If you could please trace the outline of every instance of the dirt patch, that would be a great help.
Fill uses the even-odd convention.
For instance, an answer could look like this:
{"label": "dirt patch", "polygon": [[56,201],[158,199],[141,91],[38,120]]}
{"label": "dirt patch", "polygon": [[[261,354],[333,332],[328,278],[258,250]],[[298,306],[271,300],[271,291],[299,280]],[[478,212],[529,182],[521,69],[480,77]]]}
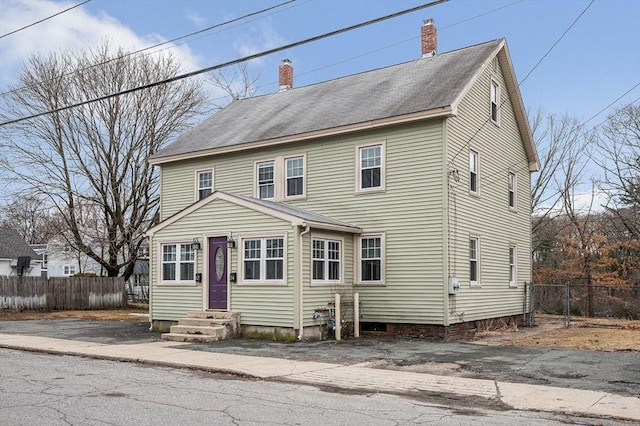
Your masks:
{"label": "dirt patch", "polygon": [[111,321],[119,321],[148,322],[148,307],[141,305],[133,305],[123,309],[105,310],[83,310],[61,311],[53,311],[49,312],[43,311],[32,311],[0,310],[0,321],[12,321],[39,320],[68,318]]}
{"label": "dirt patch", "polygon": [[570,328],[564,327],[564,320],[562,316],[541,315],[536,318],[537,325],[533,327],[507,328],[477,333],[475,337],[475,343],[490,345],[544,347],[570,349],[583,349],[601,351],[640,351],[640,321],[603,318],[588,318],[578,317],[571,318]]}

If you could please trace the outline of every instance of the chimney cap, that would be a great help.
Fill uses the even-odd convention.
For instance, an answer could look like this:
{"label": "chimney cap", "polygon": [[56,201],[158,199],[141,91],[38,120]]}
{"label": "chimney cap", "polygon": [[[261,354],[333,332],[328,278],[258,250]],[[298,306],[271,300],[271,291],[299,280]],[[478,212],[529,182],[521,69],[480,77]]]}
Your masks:
{"label": "chimney cap", "polygon": [[285,58],[286,59],[282,59],[282,61],[281,61],[283,65],[285,64],[289,64],[290,66],[291,62],[289,59]]}
{"label": "chimney cap", "polygon": [[424,20],[423,21],[424,25],[433,25],[434,21],[434,19],[433,18],[429,18]]}

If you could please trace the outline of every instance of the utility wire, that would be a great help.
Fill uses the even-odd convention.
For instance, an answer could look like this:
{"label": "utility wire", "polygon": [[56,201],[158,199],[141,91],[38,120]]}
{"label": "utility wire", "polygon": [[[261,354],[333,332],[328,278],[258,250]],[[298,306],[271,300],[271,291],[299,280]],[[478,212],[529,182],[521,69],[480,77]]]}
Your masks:
{"label": "utility wire", "polygon": [[249,17],[264,13],[293,2],[297,0],[289,0],[264,9],[249,13],[239,17],[219,23],[213,25],[191,33],[168,40],[151,46],[127,53],[121,56],[117,57],[82,68],[71,71],[60,75],[53,78],[41,81],[28,86],[22,86],[6,92],[0,93],[0,96],[4,96],[28,88],[36,87],[69,75],[89,69],[107,64],[111,62],[125,58],[177,41],[217,28],[245,19]]}
{"label": "utility wire", "polygon": [[59,112],[73,108],[127,94],[192,77],[204,73],[212,71],[261,57],[309,43],[313,42],[384,21],[447,2],[449,0],[434,0],[434,1],[377,18],[312,37],[271,49],[216,65],[211,66],[163,80],[147,84],[115,93],[95,98],[74,104],[43,112],[7,121],[0,123],[0,127],[28,120],[53,113]]}
{"label": "utility wire", "polygon": [[[595,0],[592,0],[586,7],[574,20],[534,66],[509,94],[509,99],[520,87],[538,67],[542,62],[573,27],[592,5]],[[470,143],[490,121],[488,117],[483,123],[449,161],[449,164],[453,164],[456,158],[468,147]],[[498,110],[500,110],[507,101],[505,100],[498,105]]]}
{"label": "utility wire", "polygon": [[[602,113],[609,108],[614,104],[625,96],[639,86],[640,86],[640,82],[639,82],[620,96],[610,103],[588,119],[581,124],[580,127],[584,126],[587,123]],[[635,100],[631,102],[632,105]]]}
{"label": "utility wire", "polygon": [[83,2],[78,4],[45,18],[25,26],[5,34],[0,36],[0,39],[16,33],[23,30],[36,25],[52,18],[69,11],[85,4],[91,1],[92,0],[86,0]]}

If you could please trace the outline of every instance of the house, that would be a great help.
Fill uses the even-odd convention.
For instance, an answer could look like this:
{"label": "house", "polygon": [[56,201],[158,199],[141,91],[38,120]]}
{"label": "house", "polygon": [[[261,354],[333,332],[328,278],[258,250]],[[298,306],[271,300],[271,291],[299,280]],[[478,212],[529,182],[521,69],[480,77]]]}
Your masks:
{"label": "house", "polygon": [[16,230],[6,227],[0,227],[0,276],[40,276],[41,272],[40,265],[35,260],[38,256]]}
{"label": "house", "polygon": [[72,248],[62,237],[58,236],[53,238],[45,244],[35,244],[31,246],[37,255],[36,262],[40,264],[43,277],[68,277],[79,273],[101,275],[102,269],[100,264],[86,254]]}
{"label": "house", "polygon": [[273,332],[301,338],[317,338],[324,319],[316,313],[337,293],[359,293],[362,328],[383,330],[396,335],[431,335],[453,337],[472,332],[481,321],[520,321],[524,314],[525,283],[531,279],[530,244],[530,174],[538,169],[538,158],[504,38],[438,54],[435,25],[428,19],[422,28],[422,57],[412,61],[293,89],[293,66],[286,60],[280,67],[280,92],[237,100],[152,156],[149,161],[160,168],[160,223],[150,229],[150,317],[154,327],[163,328],[184,317],[190,311],[218,310],[239,312],[243,332]]}

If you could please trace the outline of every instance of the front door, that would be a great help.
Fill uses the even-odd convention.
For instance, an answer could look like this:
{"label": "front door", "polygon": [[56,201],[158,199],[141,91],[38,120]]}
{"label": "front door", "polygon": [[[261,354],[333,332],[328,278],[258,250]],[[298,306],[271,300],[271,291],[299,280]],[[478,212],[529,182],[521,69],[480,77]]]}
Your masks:
{"label": "front door", "polygon": [[209,309],[227,309],[227,237],[215,237],[209,239]]}

